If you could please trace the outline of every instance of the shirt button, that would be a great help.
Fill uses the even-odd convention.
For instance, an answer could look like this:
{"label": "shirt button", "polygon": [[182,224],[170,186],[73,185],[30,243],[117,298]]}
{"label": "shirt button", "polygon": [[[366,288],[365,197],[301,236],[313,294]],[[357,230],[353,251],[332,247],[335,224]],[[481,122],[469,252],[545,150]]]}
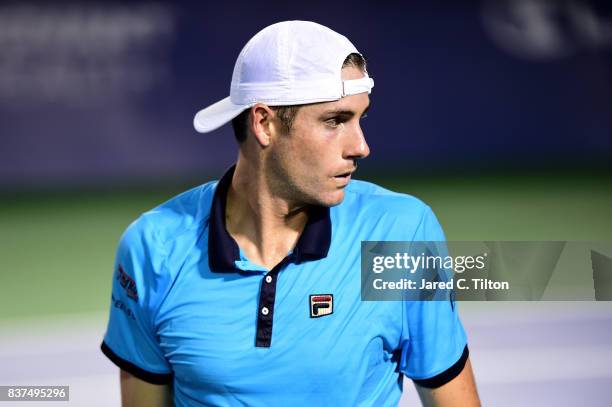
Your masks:
{"label": "shirt button", "polygon": [[269,309],[267,307],[263,307],[261,310],[261,312],[264,316],[269,314]]}
{"label": "shirt button", "polygon": [[268,276],[265,277],[265,281],[268,283],[271,283],[272,281],[272,277],[268,275]]}

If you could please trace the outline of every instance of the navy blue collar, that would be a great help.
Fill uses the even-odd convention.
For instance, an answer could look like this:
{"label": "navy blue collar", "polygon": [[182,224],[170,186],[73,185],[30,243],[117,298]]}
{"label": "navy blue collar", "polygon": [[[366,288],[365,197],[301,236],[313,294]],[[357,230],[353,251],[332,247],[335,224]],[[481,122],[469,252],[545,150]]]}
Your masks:
{"label": "navy blue collar", "polygon": [[[225,225],[225,211],[228,193],[235,168],[234,164],[218,182],[213,199],[209,222],[208,254],[210,270],[216,272],[236,272],[235,261],[241,259],[238,245],[227,231]],[[331,221],[328,207],[313,206],[310,210],[308,220],[292,254],[295,263],[300,263],[304,261],[321,259],[327,256],[331,240]]]}

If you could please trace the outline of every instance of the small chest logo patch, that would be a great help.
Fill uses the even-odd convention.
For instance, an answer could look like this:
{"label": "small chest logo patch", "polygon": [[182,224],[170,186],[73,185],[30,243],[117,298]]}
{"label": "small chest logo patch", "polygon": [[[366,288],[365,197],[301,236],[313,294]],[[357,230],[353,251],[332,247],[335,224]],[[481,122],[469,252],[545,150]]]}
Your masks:
{"label": "small chest logo patch", "polygon": [[331,314],[333,313],[333,294],[315,294],[310,296],[310,318],[316,318]]}

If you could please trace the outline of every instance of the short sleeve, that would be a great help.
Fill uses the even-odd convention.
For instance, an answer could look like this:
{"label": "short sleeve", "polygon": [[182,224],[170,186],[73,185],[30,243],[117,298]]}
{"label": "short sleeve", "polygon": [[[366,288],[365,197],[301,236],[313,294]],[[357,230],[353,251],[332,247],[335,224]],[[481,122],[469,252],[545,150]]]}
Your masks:
{"label": "short sleeve", "polygon": [[103,353],[117,366],[142,380],[155,384],[169,383],[172,379],[172,371],[158,342],[155,325],[155,312],[164,287],[161,271],[165,256],[161,246],[156,240],[154,232],[142,216],[127,228],[120,241],[117,252],[113,277],[109,322],[101,348]]}
{"label": "short sleeve", "polygon": [[[458,315],[457,307],[454,301],[445,301],[404,301],[402,309],[403,313],[401,347],[400,371],[421,386],[432,388],[439,387],[453,379],[462,371],[468,357],[467,337]],[[427,207],[413,241],[444,241],[445,237],[442,229],[432,210]]]}

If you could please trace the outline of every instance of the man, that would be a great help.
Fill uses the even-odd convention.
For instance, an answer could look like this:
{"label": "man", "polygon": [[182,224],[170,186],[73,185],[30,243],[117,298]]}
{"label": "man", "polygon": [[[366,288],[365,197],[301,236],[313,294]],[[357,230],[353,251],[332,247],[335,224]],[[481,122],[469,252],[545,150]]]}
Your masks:
{"label": "man", "polygon": [[454,306],[447,302],[363,302],[360,298],[360,243],[365,240],[444,240],[443,233],[430,208],[414,198],[391,192],[366,182],[350,181],[358,161],[370,153],[359,124],[368,108],[373,81],[367,73],[364,59],[346,38],[327,28],[311,22],[294,21],[275,24],[256,34],[241,51],[234,68],[229,97],[197,113],[194,124],[199,132],[210,132],[231,120],[240,145],[237,163],[221,179],[190,190],[144,214],[126,230],[118,249],[110,319],[102,350],[121,370],[121,386],[124,406],[204,405],[291,406],[295,405],[384,406],[397,404],[401,394],[403,373],[414,379],[424,405],[478,406],[465,335]]}

